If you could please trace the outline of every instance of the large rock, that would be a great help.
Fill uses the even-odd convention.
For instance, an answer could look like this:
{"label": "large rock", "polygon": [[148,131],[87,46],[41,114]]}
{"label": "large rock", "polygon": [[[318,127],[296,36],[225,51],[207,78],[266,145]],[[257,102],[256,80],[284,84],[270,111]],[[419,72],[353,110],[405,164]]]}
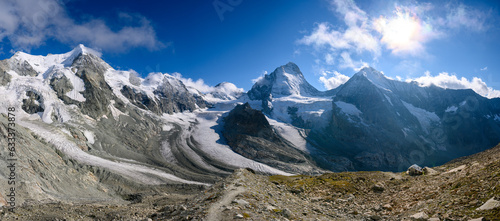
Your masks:
{"label": "large rock", "polygon": [[439,174],[439,172],[429,167],[424,167],[423,170],[424,174],[427,175],[435,175]]}
{"label": "large rock", "polygon": [[424,212],[420,212],[415,214],[411,216],[410,215],[411,220],[418,221],[428,221],[426,220],[430,217]]}
{"label": "large rock", "polygon": [[[237,105],[224,119],[224,129],[222,133],[231,149],[245,157],[273,166],[286,171],[307,172],[311,172],[311,167],[315,168],[306,154],[296,149],[274,132],[273,129],[262,112],[251,108],[249,104]],[[299,168],[293,165],[308,165],[308,171],[300,171]]]}
{"label": "large rock", "polygon": [[12,77],[11,75],[7,73],[8,68],[9,69],[7,65],[8,65],[5,60],[1,60],[3,61],[0,61],[0,85],[3,86],[8,85],[6,84],[10,83]]}
{"label": "large rock", "polygon": [[490,199],[486,202],[480,207],[475,210],[489,210],[494,209],[498,207],[500,207],[500,201],[496,200],[494,196],[493,198]]}
{"label": "large rock", "polygon": [[22,108],[26,113],[32,114],[45,111],[44,110],[43,105],[43,100],[41,96],[37,92],[31,91],[26,91],[26,94],[27,98],[25,99],[23,99],[23,103]]}

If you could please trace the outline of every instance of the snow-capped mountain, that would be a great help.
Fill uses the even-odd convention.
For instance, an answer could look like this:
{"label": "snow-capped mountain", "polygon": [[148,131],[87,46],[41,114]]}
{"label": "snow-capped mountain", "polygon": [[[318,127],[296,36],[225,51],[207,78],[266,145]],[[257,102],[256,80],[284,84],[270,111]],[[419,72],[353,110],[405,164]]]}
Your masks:
{"label": "snow-capped mountain", "polygon": [[[212,129],[223,111],[214,108],[207,110],[205,106],[212,106],[204,98],[205,94],[194,93],[187,89],[181,80],[168,74],[154,73],[143,79],[139,77],[132,71],[115,70],[99,57],[99,53],[80,45],[68,53],[55,55],[35,56],[19,52],[12,57],[0,62],[0,94],[0,113],[8,113],[9,109],[15,108],[18,148],[18,162],[29,172],[20,174],[18,178],[27,184],[19,188],[19,203],[36,195],[37,199],[61,198],[72,196],[83,199],[107,200],[112,192],[130,188],[136,185],[181,184],[208,185],[236,168],[245,167],[270,174],[289,174],[235,153],[227,146],[219,142],[219,132]],[[218,87],[217,94],[227,100],[233,99],[238,95],[228,83]],[[106,180],[107,184],[89,185],[87,191],[76,188],[82,180]],[[2,115],[2,136],[7,136],[7,118]],[[5,157],[9,154],[7,149],[1,149],[0,154]],[[0,190],[6,193],[8,186],[1,185]],[[6,166],[7,160],[2,158],[0,164]],[[7,176],[0,176],[0,180],[7,182]],[[65,166],[76,170],[60,170]],[[58,172],[60,179],[54,179]],[[45,171],[41,175],[36,171]],[[50,163],[55,158],[60,159]]]}
{"label": "snow-capped mountain", "polygon": [[252,88],[248,93],[249,98],[253,100],[263,100],[271,98],[276,98],[288,96],[305,96],[303,97],[320,96],[325,95],[325,93],[319,91],[307,82],[299,68],[296,64],[290,62],[285,65],[279,67],[275,69],[272,73],[268,74],[261,78],[254,84]]}
{"label": "snow-capped mountain", "polygon": [[[349,170],[402,170],[413,163],[429,165],[440,164],[455,158],[481,151],[500,142],[500,118],[495,118],[500,112],[500,99],[487,99],[470,90],[453,90],[440,88],[435,86],[421,87],[417,84],[398,81],[387,78],[384,74],[370,67],[364,68],[357,73],[344,84],[330,92],[332,96],[325,96],[323,92],[305,93],[299,92],[312,90],[300,89],[293,90],[288,86],[285,94],[282,90],[272,91],[274,87],[294,85],[296,78],[289,78],[276,83],[275,76],[297,70],[293,64],[289,63],[257,82],[248,94],[251,99],[262,100],[261,104],[255,102],[255,106],[260,107],[269,117],[307,130],[305,137],[310,145],[308,149],[312,151],[318,162],[326,161],[326,167],[335,170],[342,168]],[[271,96],[257,96],[264,90]],[[302,83],[303,88],[308,88],[308,84]],[[292,76],[303,76],[296,74]]]}
{"label": "snow-capped mountain", "polygon": [[[481,151],[500,142],[500,99],[487,99],[470,90],[452,90],[435,87],[421,87],[417,84],[390,80],[374,68],[364,68],[344,84],[331,91],[319,91],[307,82],[297,65],[289,63],[258,80],[248,94],[227,81],[201,93],[178,76],[164,73],[151,73],[143,79],[136,72],[116,70],[101,59],[98,52],[80,45],[68,53],[55,55],[37,56],[19,52],[10,58],[0,62],[0,94],[0,113],[7,113],[10,106],[16,109],[16,124],[19,128],[20,164],[37,176],[19,175],[27,184],[20,189],[27,194],[36,190],[40,199],[59,197],[54,189],[82,196],[86,192],[83,188],[72,190],[82,180],[99,180],[104,182],[89,182],[89,198],[101,197],[102,192],[123,190],[135,185],[178,184],[208,185],[237,168],[249,168],[262,173],[274,174],[319,173],[325,170],[402,170],[414,163],[426,165],[439,164],[457,157]],[[7,119],[2,115],[1,133],[6,136]],[[59,172],[63,178],[55,181],[52,177]],[[75,170],[61,170],[65,165]],[[49,160],[59,159],[50,164],[42,160]],[[31,157],[43,159],[35,163]],[[7,178],[0,175],[0,183]],[[1,150],[0,154],[7,155],[6,150]],[[2,159],[0,164],[8,163]]]}

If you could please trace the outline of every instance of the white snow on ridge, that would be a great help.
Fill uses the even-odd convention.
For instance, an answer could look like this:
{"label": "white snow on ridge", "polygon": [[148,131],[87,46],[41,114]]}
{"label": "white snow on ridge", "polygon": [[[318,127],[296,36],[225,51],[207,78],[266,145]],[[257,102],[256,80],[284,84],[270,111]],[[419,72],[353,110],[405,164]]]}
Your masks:
{"label": "white snow on ridge", "polygon": [[385,97],[389,103],[393,106],[394,106],[391,99],[385,94],[384,95]]}
{"label": "white snow on ridge", "polygon": [[435,113],[416,107],[411,104],[407,103],[403,101],[404,106],[406,107],[408,111],[414,115],[418,120],[424,131],[428,132],[428,130],[431,126],[432,121],[433,122],[438,122],[441,120],[440,119]]}
{"label": "white snow on ridge", "polygon": [[62,69],[64,70],[61,70],[71,83],[74,89],[66,93],[66,97],[67,96],[72,99],[78,101],[83,102],[86,100],[84,96],[80,93],[85,91],[85,88],[83,80],[70,70],[66,69]]}
{"label": "white snow on ridge", "polygon": [[[318,125],[322,125],[327,122],[325,119],[327,111],[332,109],[332,99],[327,97],[306,97],[298,95],[290,95],[292,96],[281,97],[272,99],[272,116],[275,120],[291,123],[292,120],[289,113],[289,108],[297,108],[296,114],[304,120]],[[253,108],[260,107],[260,101],[257,105],[252,105]]]}
{"label": "white snow on ridge", "polygon": [[449,112],[456,112],[458,109],[459,108],[455,106],[451,106],[449,107],[444,111],[448,113]]}
{"label": "white snow on ridge", "polygon": [[391,88],[390,82],[388,78],[385,75],[378,71],[374,69],[369,67],[365,67],[359,72],[362,72],[363,76],[364,76],[376,86],[382,89],[387,91],[392,92],[389,88]]}
{"label": "white snow on ridge", "polygon": [[297,149],[307,153],[310,153],[311,148],[305,139],[303,134],[296,128],[295,127],[285,123],[276,121],[276,120],[269,118],[266,115],[266,118],[270,124],[277,133],[288,141],[292,143]]}
{"label": "white snow on ridge", "polygon": [[358,118],[361,113],[362,115],[362,113],[355,105],[348,103],[340,101],[335,101],[337,102],[334,102],[337,106],[338,107],[340,108],[342,112],[347,114],[349,115],[358,116]]}

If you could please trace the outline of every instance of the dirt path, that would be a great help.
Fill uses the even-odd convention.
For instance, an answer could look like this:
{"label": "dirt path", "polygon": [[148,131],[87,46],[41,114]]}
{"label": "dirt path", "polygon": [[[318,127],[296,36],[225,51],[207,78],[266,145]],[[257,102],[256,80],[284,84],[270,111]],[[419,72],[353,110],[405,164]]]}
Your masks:
{"label": "dirt path", "polygon": [[220,200],[209,207],[206,219],[208,221],[218,221],[223,220],[222,213],[223,209],[224,211],[224,206],[228,206],[235,199],[237,195],[242,193],[246,191],[245,187],[240,185],[240,186],[236,185],[241,183],[240,180],[237,180],[230,185],[229,185],[227,189],[224,193]]}

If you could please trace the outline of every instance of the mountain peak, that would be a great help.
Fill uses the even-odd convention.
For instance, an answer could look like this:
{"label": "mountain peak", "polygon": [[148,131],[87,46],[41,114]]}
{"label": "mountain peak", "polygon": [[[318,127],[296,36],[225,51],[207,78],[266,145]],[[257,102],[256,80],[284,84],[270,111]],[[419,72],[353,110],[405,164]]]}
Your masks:
{"label": "mountain peak", "polygon": [[82,44],[79,44],[71,51],[67,54],[71,54],[70,58],[71,57],[77,57],[80,55],[84,55],[91,54],[97,56],[97,57],[101,57],[101,53],[93,49],[87,47]]}
{"label": "mountain peak", "polygon": [[276,69],[273,73],[278,74],[284,74],[284,73],[293,75],[298,76],[302,78],[304,78],[302,73],[299,68],[296,64],[292,62],[289,62],[285,65],[283,65]]}
{"label": "mountain peak", "polygon": [[356,76],[365,78],[378,87],[386,90],[390,90],[391,87],[390,82],[391,80],[388,78],[381,72],[372,67],[364,67],[357,73],[352,77],[355,78]]}
{"label": "mountain peak", "polygon": [[299,68],[294,62],[290,62],[277,68],[271,73],[266,75],[258,81],[255,84],[252,88],[248,93],[251,99],[258,100],[262,100],[266,99],[270,97],[280,97],[293,95],[308,96],[314,96],[321,93],[315,88],[307,82]]}
{"label": "mountain peak", "polygon": [[385,75],[379,71],[372,67],[368,66],[367,67],[363,67],[358,73],[355,74],[358,74],[366,76],[373,75],[371,76],[381,77],[385,77]]}

